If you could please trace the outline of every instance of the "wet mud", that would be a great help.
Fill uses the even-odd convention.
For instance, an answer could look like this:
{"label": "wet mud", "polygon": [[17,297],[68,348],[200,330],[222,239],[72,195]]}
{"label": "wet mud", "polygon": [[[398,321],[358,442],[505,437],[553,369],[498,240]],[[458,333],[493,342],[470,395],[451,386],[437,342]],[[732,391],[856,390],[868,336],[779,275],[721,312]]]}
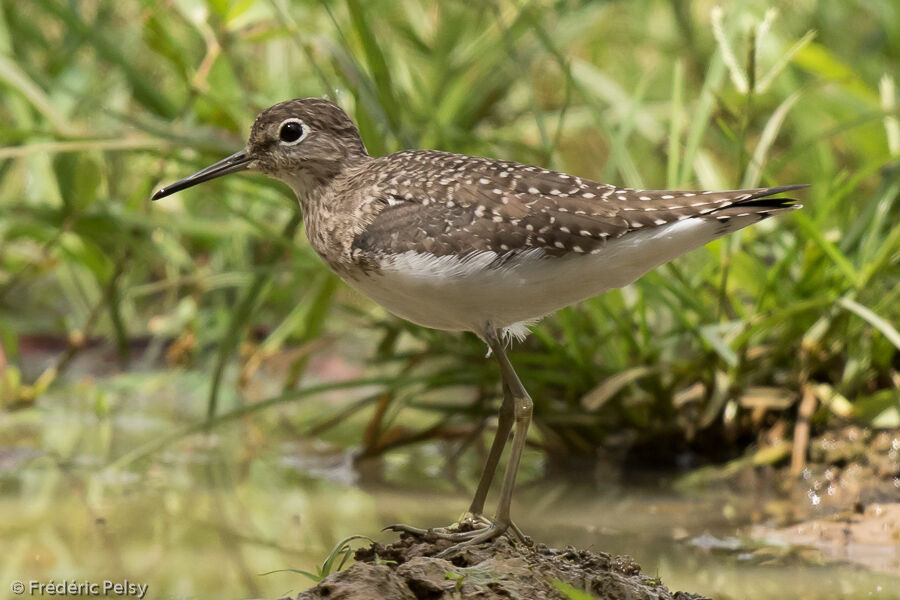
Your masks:
{"label": "wet mud", "polygon": [[448,600],[452,599],[507,600],[553,600],[595,597],[611,600],[707,600],[702,596],[681,592],[671,592],[656,578],[643,574],[639,565],[630,557],[572,548],[554,549],[541,544],[530,546],[502,535],[492,542],[466,549],[447,560],[434,556],[452,544],[429,535],[422,537],[403,534],[399,540],[389,545],[376,543],[356,551],[357,562],[344,570],[326,578],[314,587],[299,594],[297,600],[327,599],[332,600]]}
{"label": "wet mud", "polygon": [[781,493],[781,500],[768,502],[765,508],[766,519],[749,530],[751,537],[765,543],[809,547],[818,550],[825,562],[836,561],[856,564],[878,572],[900,574],[900,429],[875,431],[853,425],[822,434],[811,441],[808,450],[808,462],[800,475],[792,474],[787,466],[776,467],[769,475]]}

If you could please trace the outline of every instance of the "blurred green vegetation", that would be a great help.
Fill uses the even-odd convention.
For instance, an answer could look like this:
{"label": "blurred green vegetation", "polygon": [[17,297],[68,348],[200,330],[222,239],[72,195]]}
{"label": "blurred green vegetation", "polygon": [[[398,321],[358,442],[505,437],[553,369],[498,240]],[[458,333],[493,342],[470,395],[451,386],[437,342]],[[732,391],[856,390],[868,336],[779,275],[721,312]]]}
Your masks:
{"label": "blurred green vegetation", "polygon": [[[852,418],[882,426],[900,425],[900,204],[900,6],[893,0],[779,3],[736,0],[717,13],[714,2],[677,0],[486,2],[215,0],[130,1],[2,0],[0,4],[0,331],[3,411],[28,406],[70,369],[74,357],[97,341],[113,349],[121,369],[151,349],[173,366],[209,375],[209,389],[188,400],[219,422],[307,397],[306,388],[330,379],[310,366],[312,357],[336,354],[365,368],[341,386],[362,388],[362,397],[325,408],[309,434],[319,435],[355,413],[365,416],[364,454],[441,436],[467,439],[491,423],[498,392],[495,368],[474,336],[430,331],[399,321],[339,284],[306,244],[295,200],[285,186],[258,176],[233,176],[151,205],[152,190],[240,148],[256,112],[280,100],[302,96],[330,96],[354,115],[370,153],[378,155],[404,148],[431,148],[536,163],[598,180],[644,188],[706,188],[808,183],[803,210],[725,238],[655,271],[635,284],[546,318],[511,355],[535,401],[536,443],[552,455],[593,454],[602,446],[658,454],[691,446],[716,459],[734,455],[761,431],[789,433],[801,396],[816,398],[815,426]],[[267,402],[244,404],[254,373],[277,359],[281,366]],[[398,408],[413,406],[432,415],[419,429],[396,426]],[[204,426],[202,418],[128,456],[142,455]],[[56,347],[51,360],[32,360],[39,344]]]}

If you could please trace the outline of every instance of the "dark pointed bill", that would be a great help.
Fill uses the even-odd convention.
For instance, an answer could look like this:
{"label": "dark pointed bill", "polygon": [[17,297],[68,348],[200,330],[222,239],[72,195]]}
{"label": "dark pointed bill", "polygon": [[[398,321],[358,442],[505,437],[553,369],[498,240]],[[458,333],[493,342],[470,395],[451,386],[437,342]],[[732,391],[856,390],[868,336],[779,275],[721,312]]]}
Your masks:
{"label": "dark pointed bill", "polygon": [[245,149],[233,154],[195,173],[157,191],[152,197],[154,201],[165,197],[182,190],[215,178],[247,169],[251,159]]}

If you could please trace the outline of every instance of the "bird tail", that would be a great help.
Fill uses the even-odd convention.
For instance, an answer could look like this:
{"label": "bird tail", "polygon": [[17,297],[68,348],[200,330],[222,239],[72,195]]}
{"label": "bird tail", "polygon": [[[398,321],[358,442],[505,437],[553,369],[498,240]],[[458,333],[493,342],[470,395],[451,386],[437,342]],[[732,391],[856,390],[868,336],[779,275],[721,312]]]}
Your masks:
{"label": "bird tail", "polygon": [[745,197],[725,207],[706,213],[704,217],[710,219],[715,219],[721,222],[729,222],[732,218],[758,216],[758,221],[780,213],[799,209],[803,206],[795,198],[777,197],[772,196],[789,191],[806,188],[810,184],[800,184],[784,186],[747,190]]}

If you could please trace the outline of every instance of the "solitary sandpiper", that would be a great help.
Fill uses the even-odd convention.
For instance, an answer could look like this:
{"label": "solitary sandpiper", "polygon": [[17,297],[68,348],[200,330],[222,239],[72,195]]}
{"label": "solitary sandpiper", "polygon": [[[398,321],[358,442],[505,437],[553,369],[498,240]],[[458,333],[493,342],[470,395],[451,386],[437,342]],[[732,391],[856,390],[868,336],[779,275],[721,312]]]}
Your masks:
{"label": "solitary sandpiper", "polygon": [[[725,191],[656,191],[617,187],[534,166],[430,150],[408,150],[377,158],[369,156],[355,124],[339,106],[321,98],[287,100],[263,111],[254,122],[246,148],[155,193],[154,200],[219,176],[245,170],[260,172],[289,184],[299,201],[308,238],[315,251],[343,281],[398,316],[427,327],[453,331],[470,331],[481,337],[499,363],[503,394],[495,436],[464,526],[429,530],[456,543],[442,553],[447,556],[466,546],[486,541],[509,530],[521,535],[510,519],[510,502],[532,412],[532,401],[505,354],[509,339],[524,337],[529,324],[558,309],[631,283],[650,270],[719,237],[782,212],[800,208],[792,199],[770,197],[805,185]],[[501,455],[513,427],[514,437],[494,519],[482,517],[485,500]],[[426,531],[398,524],[392,529],[421,534]]]}

